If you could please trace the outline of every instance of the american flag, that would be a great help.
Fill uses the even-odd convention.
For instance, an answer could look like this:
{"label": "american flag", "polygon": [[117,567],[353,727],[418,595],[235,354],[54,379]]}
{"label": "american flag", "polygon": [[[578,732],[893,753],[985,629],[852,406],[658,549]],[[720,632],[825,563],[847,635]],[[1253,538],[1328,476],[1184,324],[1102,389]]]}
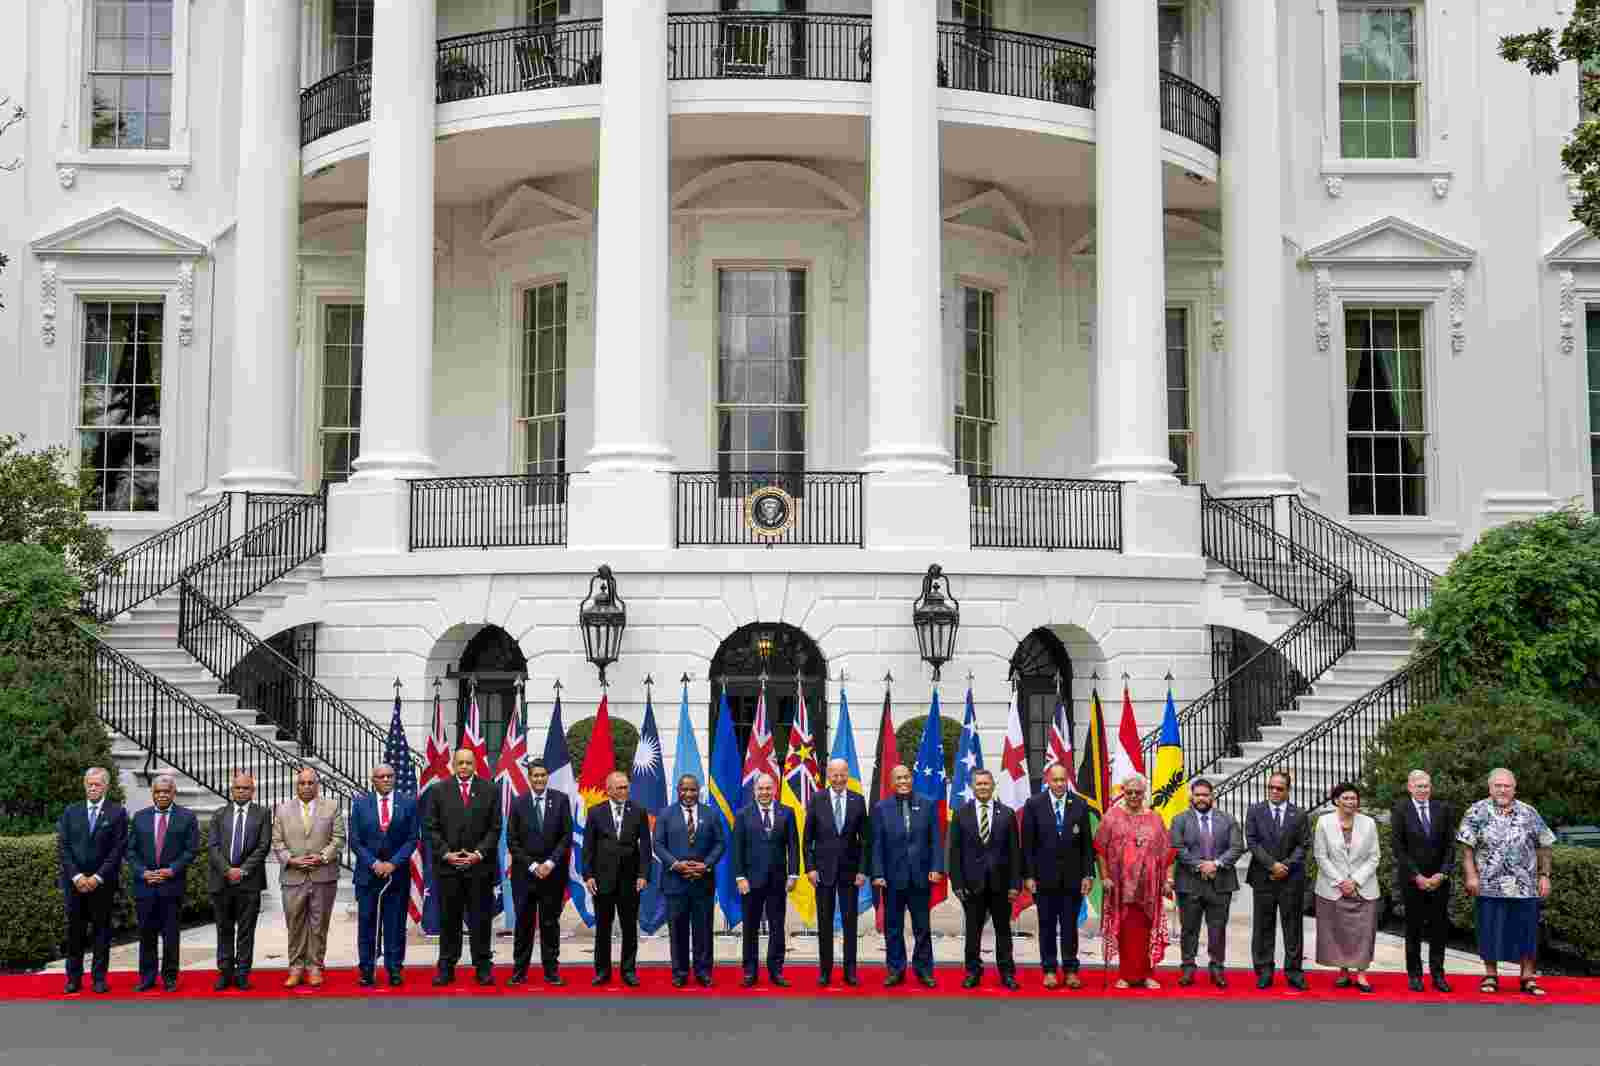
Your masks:
{"label": "american flag", "polygon": [[[426,760],[419,788],[419,818],[421,817],[422,795],[437,782],[449,778],[449,742],[445,727],[440,698],[436,689],[432,729],[426,741],[425,755]],[[411,891],[408,911],[412,920],[420,924],[424,921],[428,889],[428,880],[423,845],[413,851],[411,862]]]}
{"label": "american flag", "polygon": [[[395,773],[395,792],[400,795],[416,796],[418,789],[418,783],[410,749],[402,721],[400,689],[397,680],[390,727],[385,740],[384,760]],[[420,920],[422,887],[419,881],[421,869],[418,849],[413,851],[411,863],[412,883],[409,910],[415,920]]]}

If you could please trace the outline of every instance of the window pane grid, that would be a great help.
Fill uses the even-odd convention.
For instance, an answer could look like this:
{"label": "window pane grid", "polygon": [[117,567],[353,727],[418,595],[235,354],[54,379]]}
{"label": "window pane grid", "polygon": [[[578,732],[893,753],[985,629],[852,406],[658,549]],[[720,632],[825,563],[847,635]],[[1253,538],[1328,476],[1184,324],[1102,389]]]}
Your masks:
{"label": "window pane grid", "polygon": [[718,271],[718,317],[717,450],[719,471],[727,473],[804,472],[806,455],[807,295],[804,269],[723,269]]}
{"label": "window pane grid", "polygon": [[1350,515],[1421,516],[1427,515],[1426,468],[1427,432],[1423,372],[1422,312],[1418,309],[1350,308],[1345,311],[1347,386],[1347,471]]}
{"label": "window pane grid", "polygon": [[955,468],[957,474],[992,475],[994,468],[993,441],[997,419],[995,393],[995,292],[966,286],[963,290],[963,359],[960,397],[954,412]]}
{"label": "window pane grid", "polygon": [[1344,8],[1340,13],[1340,123],[1341,155],[1348,158],[1416,158],[1421,80],[1415,13],[1410,7],[1374,7]]}
{"label": "window pane grid", "polygon": [[360,430],[362,406],[362,380],[364,356],[364,309],[362,305],[326,305],[324,314],[322,396],[322,412],[319,433],[320,477],[322,483],[347,481],[360,451]]}
{"label": "window pane grid", "polygon": [[96,0],[93,12],[93,42],[89,73],[92,99],[91,146],[114,148],[169,148],[171,143],[172,49],[173,0]]}
{"label": "window pane grid", "polygon": [[78,424],[82,505],[86,511],[159,511],[161,432],[160,405],[163,303],[94,301],[83,304],[82,378]]}
{"label": "window pane grid", "polygon": [[1190,483],[1194,474],[1194,437],[1191,410],[1188,313],[1185,307],[1170,307],[1166,309],[1165,330],[1169,459],[1175,466],[1174,476],[1184,483]]}
{"label": "window pane grid", "polygon": [[521,404],[517,422],[523,448],[524,472],[531,475],[565,473],[565,449],[567,305],[567,284],[562,280],[531,288],[523,292]]}
{"label": "window pane grid", "polygon": [[345,69],[371,59],[373,34],[374,0],[332,0],[332,30],[330,37],[331,56],[326,73]]}

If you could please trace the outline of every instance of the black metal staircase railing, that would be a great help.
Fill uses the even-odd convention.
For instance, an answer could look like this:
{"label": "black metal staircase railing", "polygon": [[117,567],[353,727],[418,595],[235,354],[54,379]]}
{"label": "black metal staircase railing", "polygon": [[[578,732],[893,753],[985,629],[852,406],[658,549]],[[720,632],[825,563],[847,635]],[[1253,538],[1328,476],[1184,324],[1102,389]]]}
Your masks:
{"label": "black metal staircase railing", "polygon": [[1351,572],[1357,594],[1403,618],[1428,605],[1438,574],[1373,540],[1305,506],[1297,496],[1289,496],[1288,503],[1290,540],[1301,550],[1335,563]]}
{"label": "black metal staircase railing", "polygon": [[[1299,550],[1287,539],[1239,509],[1209,495],[1202,486],[1202,540],[1204,553],[1257,585],[1302,609],[1302,618],[1177,715],[1188,777],[1204,773],[1223,758],[1238,755],[1242,742],[1259,739],[1261,726],[1275,723],[1322,674],[1353,648],[1355,642],[1354,593],[1350,574],[1331,563]],[[1154,768],[1159,728],[1140,738],[1146,767]],[[1167,783],[1153,782],[1153,790]]]}
{"label": "black metal staircase railing", "polygon": [[229,542],[231,533],[231,496],[225,492],[216,502],[172,526],[145,539],[100,564],[91,576],[84,594],[84,606],[100,622],[108,621],[170,588],[185,570]]}
{"label": "black metal staircase railing", "polygon": [[184,569],[180,580],[189,583],[222,608],[228,609],[324,551],[326,540],[326,494],[319,493],[291,498],[289,494],[276,494],[247,503],[262,520],[250,523],[244,532]]}

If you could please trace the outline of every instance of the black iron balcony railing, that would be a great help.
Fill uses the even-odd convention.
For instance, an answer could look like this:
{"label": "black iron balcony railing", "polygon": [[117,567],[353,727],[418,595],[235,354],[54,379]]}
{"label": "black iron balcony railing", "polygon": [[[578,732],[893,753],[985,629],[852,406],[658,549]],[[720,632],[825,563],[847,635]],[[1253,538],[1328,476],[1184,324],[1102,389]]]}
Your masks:
{"label": "black iron balcony railing", "polygon": [[[870,82],[873,73],[870,16],[841,14],[677,13],[668,15],[668,78],[674,80],[753,78]],[[599,84],[602,72],[600,19],[579,19],[455,36],[438,40],[435,76],[439,103],[541,89]],[[938,27],[938,86],[1094,108],[1097,57],[1092,46],[1025,32],[942,21]],[[301,146],[371,118],[371,63],[362,63],[324,77],[301,93]],[[1160,73],[1160,119],[1162,128],[1220,152],[1221,105],[1217,98],[1176,73]]]}
{"label": "black iron balcony railing", "polygon": [[418,479],[409,482],[410,500],[408,550],[447,548],[479,548],[565,546],[568,516],[568,474],[483,476]]}
{"label": "black iron balcony railing", "polygon": [[1122,483],[1098,480],[968,475],[970,544],[974,548],[1030,549],[1039,550],[1076,549],[1122,551]]}
{"label": "black iron balcony railing", "polygon": [[[856,472],[750,473],[700,471],[673,473],[674,519],[674,544],[680,546],[865,546],[862,495],[863,474]],[[764,504],[757,494],[764,488],[778,488],[789,497]],[[758,529],[773,529],[772,535],[762,535]]]}
{"label": "black iron balcony railing", "polygon": [[225,492],[216,502],[176,524],[134,545],[100,564],[91,575],[84,596],[84,605],[98,621],[107,621],[170,588],[184,570],[228,543],[231,535],[231,496]]}

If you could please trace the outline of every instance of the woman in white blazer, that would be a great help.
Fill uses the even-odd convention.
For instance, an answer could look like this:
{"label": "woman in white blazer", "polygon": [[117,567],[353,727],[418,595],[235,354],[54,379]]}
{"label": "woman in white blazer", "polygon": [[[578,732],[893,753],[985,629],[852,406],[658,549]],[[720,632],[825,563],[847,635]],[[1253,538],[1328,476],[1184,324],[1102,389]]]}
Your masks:
{"label": "woman in white blazer", "polygon": [[1318,868],[1315,884],[1317,930],[1315,959],[1318,964],[1341,969],[1334,987],[1345,988],[1353,985],[1362,993],[1374,992],[1364,973],[1372,962],[1377,929],[1379,844],[1376,822],[1359,811],[1360,795],[1356,785],[1343,782],[1333,790],[1334,811],[1319,818],[1313,832],[1313,849]]}

